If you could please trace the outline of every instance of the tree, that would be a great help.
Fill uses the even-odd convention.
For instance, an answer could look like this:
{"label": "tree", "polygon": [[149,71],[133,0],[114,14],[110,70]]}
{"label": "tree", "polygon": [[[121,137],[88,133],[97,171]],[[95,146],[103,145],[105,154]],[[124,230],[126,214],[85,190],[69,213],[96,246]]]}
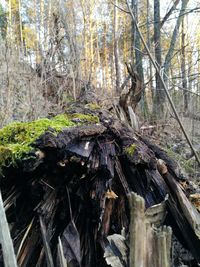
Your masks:
{"label": "tree", "polygon": [[187,85],[186,68],[186,64],[185,45],[185,27],[184,18],[182,21],[181,39],[181,69],[182,83],[184,99],[184,112],[187,112],[188,108],[188,94],[186,90],[187,90]]}
{"label": "tree", "polygon": [[[167,53],[164,60],[163,66],[164,80],[166,84],[168,80],[169,71],[174,52],[175,47],[181,23],[182,23],[184,16],[185,11],[189,0],[182,0],[182,3],[178,18],[177,19],[172,35]],[[162,62],[161,49],[161,47],[160,16],[160,1],[158,0],[154,0],[154,33],[155,53],[155,57],[158,65],[161,71]],[[161,117],[163,116],[164,107],[165,103],[165,94],[163,90],[161,85],[160,80],[158,73],[156,73],[156,93],[154,103],[154,114],[157,114]],[[156,112],[157,109],[157,113]]]}
{"label": "tree", "polygon": [[119,54],[119,37],[118,20],[118,10],[117,6],[118,4],[118,0],[115,0],[114,11],[114,44],[114,55],[115,63],[116,81],[116,91],[118,95],[120,93],[121,77],[120,63]]}
{"label": "tree", "polygon": [[182,0],[182,3],[178,18],[177,19],[176,24],[173,31],[171,39],[169,48],[167,54],[166,54],[163,66],[164,70],[164,79],[167,80],[167,76],[169,71],[171,60],[173,56],[174,50],[176,43],[180,27],[182,22],[184,18],[184,14],[186,10],[187,5],[189,1],[190,0]]}
{"label": "tree", "polygon": [[0,33],[2,38],[5,39],[6,37],[6,32],[7,20],[6,13],[1,3],[0,4]]}
{"label": "tree", "polygon": [[[144,78],[143,67],[141,46],[140,38],[137,31],[135,27],[135,25],[132,21],[132,36],[133,34],[132,41],[132,50],[135,54],[135,67],[140,78],[142,82],[143,84],[144,82]],[[132,8],[137,22],[138,20],[138,0],[132,0]]]}
{"label": "tree", "polygon": [[[161,50],[161,40],[160,21],[160,0],[154,0],[154,36],[155,54],[155,58],[159,68],[161,70],[162,63]],[[156,71],[156,91],[154,95],[154,104],[153,115],[156,115],[161,117],[163,113],[163,105],[165,97],[165,93],[162,87],[162,84],[158,73]]]}

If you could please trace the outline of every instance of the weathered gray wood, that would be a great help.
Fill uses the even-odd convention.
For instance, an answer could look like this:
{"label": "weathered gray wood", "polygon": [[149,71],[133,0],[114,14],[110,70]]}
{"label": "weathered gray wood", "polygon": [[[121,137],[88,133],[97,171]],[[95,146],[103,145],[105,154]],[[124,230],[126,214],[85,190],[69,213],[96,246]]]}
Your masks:
{"label": "weathered gray wood", "polygon": [[39,217],[41,230],[42,236],[44,247],[46,257],[47,265],[49,267],[54,267],[53,259],[51,251],[48,240],[47,241],[47,236],[46,227],[41,216]]}
{"label": "weathered gray wood", "polygon": [[129,196],[130,209],[131,213],[130,230],[130,266],[133,267],[138,267],[145,266],[145,240],[146,233],[145,220],[144,208],[145,206],[144,199],[136,194],[132,193]]}
{"label": "weathered gray wood", "polygon": [[196,209],[188,199],[181,188],[178,182],[169,174],[169,173],[165,175],[165,178],[169,185],[170,185],[171,189],[176,196],[178,201],[187,220],[190,225],[199,239],[200,239],[200,216],[197,210]]}
{"label": "weathered gray wood", "polygon": [[64,256],[63,248],[62,243],[59,235],[58,240],[58,246],[57,244],[58,250],[58,259],[61,267],[67,267],[67,262]]}
{"label": "weathered gray wood", "polygon": [[144,199],[136,194],[132,193],[128,195],[129,201],[131,214],[130,229],[130,266],[133,267],[170,267],[170,258],[171,238],[172,232],[170,227],[159,227],[159,228],[154,225],[152,225],[145,214],[145,206]]}
{"label": "weathered gray wood", "polygon": [[1,190],[0,193],[0,242],[2,246],[3,255],[4,261],[4,266],[7,267],[17,267],[16,257],[15,254],[13,246],[13,244],[10,233],[9,228],[7,221],[2,199]]}

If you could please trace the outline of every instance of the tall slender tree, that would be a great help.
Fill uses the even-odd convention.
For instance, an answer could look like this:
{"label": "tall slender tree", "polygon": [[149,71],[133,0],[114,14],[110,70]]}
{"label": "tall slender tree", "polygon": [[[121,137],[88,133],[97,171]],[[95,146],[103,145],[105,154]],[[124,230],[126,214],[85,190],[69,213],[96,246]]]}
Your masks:
{"label": "tall slender tree", "polygon": [[[132,48],[135,54],[135,64],[138,75],[142,82],[144,82],[143,64],[143,58],[141,49],[141,45],[140,38],[134,24],[134,22],[132,22]],[[138,20],[138,0],[132,0],[132,8],[137,22]]]}
{"label": "tall slender tree", "polygon": [[[155,58],[159,68],[161,70],[162,61],[161,50],[161,40],[160,21],[160,0],[154,0],[154,36],[155,54]],[[159,75],[156,71],[156,91],[154,95],[154,103],[153,114],[158,116],[162,116],[163,108],[163,103],[165,98],[165,94],[163,89],[162,87],[162,83],[160,79]]]}
{"label": "tall slender tree", "polygon": [[184,112],[187,112],[188,108],[188,100],[187,85],[186,68],[186,56],[185,37],[185,27],[184,18],[182,21],[181,42],[181,71],[182,81],[182,85],[184,92],[183,90],[184,104]]}
{"label": "tall slender tree", "polygon": [[171,60],[172,59],[175,47],[178,35],[181,24],[184,18],[184,15],[186,11],[187,5],[189,1],[190,0],[182,0],[181,8],[179,14],[179,15],[176,22],[172,35],[169,48],[164,61],[163,68],[164,66],[164,70],[165,76],[164,74],[164,79],[167,80],[167,76],[169,71]]}
{"label": "tall slender tree", "polygon": [[116,91],[118,95],[120,93],[121,75],[120,66],[119,49],[119,37],[118,20],[118,7],[117,9],[118,4],[118,0],[115,0],[114,11],[114,56],[115,62],[116,80]]}
{"label": "tall slender tree", "polygon": [[7,21],[6,12],[3,7],[1,3],[0,4],[0,34],[3,39],[7,38],[6,37],[6,27]]}

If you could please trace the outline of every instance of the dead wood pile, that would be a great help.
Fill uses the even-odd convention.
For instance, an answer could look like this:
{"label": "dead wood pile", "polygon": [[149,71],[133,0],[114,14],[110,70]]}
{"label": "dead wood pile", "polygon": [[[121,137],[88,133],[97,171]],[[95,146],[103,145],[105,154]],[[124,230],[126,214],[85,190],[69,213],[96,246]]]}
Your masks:
{"label": "dead wood pile", "polygon": [[[176,163],[169,158],[165,152],[155,145],[138,135],[130,128],[124,125],[108,113],[99,113],[100,123],[88,123],[64,129],[56,135],[50,131],[45,132],[34,144],[34,150],[28,158],[22,159],[18,166],[11,166],[4,169],[1,179],[1,188],[7,217],[19,267],[52,266],[81,266],[85,267],[100,266],[110,266],[110,261],[108,255],[117,257],[117,263],[111,266],[128,266],[129,250],[129,238],[130,211],[128,196],[132,190],[145,199],[145,209],[151,225],[170,225],[176,238],[192,253],[192,267],[200,261],[200,221],[199,214],[194,206],[190,203],[180,185],[180,179],[176,167]],[[121,247],[122,252],[117,246],[113,238],[116,234],[123,239],[125,250]],[[151,209],[155,204],[165,203],[165,207],[162,211],[162,217],[158,216],[160,211]],[[4,266],[2,254],[0,266]],[[66,258],[68,265],[64,262]]]}

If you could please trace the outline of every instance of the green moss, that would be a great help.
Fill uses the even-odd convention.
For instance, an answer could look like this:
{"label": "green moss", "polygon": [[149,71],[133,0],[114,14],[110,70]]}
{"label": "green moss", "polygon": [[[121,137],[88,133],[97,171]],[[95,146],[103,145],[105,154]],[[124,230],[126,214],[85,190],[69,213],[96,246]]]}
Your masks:
{"label": "green moss", "polygon": [[29,152],[33,149],[32,145],[36,139],[37,139],[45,132],[49,130],[56,134],[64,128],[74,126],[78,124],[79,125],[85,123],[98,123],[100,119],[96,116],[85,114],[73,113],[75,114],[64,114],[58,115],[50,119],[45,118],[36,120],[31,122],[24,122],[22,123],[18,122],[14,122],[6,126],[0,130],[0,170],[3,166],[7,166],[11,164],[16,164],[17,160],[22,158]]}
{"label": "green moss", "polygon": [[10,148],[2,146],[0,146],[0,163],[4,164],[2,165],[7,165],[8,159],[12,158],[12,152]]}
{"label": "green moss", "polygon": [[136,146],[135,144],[131,144],[131,145],[127,147],[124,149],[126,153],[130,156],[133,156],[134,152],[135,152]]}
{"label": "green moss", "polygon": [[33,149],[31,145],[32,145],[34,141],[40,137],[45,131],[50,130],[54,132],[55,134],[62,130],[63,128],[72,126],[76,125],[71,121],[69,120],[67,116],[62,114],[54,117],[55,118],[49,119],[45,118],[30,122],[24,122],[22,123],[18,122],[14,122],[6,126],[0,130],[0,168],[3,166],[7,166],[8,161],[15,163],[17,159],[21,158]]}
{"label": "green moss", "polygon": [[72,113],[74,114],[69,114],[67,115],[69,119],[76,122],[76,121],[82,123],[99,123],[99,119],[98,116],[96,116],[88,114]]}
{"label": "green moss", "polygon": [[85,105],[85,107],[91,109],[92,110],[96,110],[101,108],[98,104],[94,103],[89,103]]}

